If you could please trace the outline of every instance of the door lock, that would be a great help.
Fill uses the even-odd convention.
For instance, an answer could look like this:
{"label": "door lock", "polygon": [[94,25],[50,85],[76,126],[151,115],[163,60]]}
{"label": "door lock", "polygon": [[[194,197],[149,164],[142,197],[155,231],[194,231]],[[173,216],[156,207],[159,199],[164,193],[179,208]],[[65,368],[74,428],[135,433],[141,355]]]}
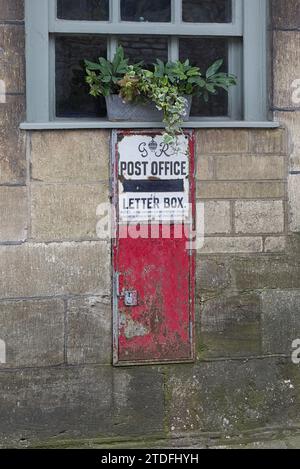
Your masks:
{"label": "door lock", "polygon": [[125,291],[124,294],[124,302],[125,306],[137,306],[138,304],[138,295],[137,291]]}

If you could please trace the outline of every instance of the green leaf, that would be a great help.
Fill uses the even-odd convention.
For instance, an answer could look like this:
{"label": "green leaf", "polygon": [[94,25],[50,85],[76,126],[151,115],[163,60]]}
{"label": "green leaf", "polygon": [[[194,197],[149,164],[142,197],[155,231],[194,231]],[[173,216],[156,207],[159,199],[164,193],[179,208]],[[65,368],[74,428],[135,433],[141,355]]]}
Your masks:
{"label": "green leaf", "polygon": [[84,61],[86,67],[87,67],[88,70],[101,70],[101,68],[100,64],[91,62],[87,60]]}
{"label": "green leaf", "polygon": [[215,89],[214,85],[211,84],[207,84],[206,87],[207,91],[213,94],[215,93]]}
{"label": "green leaf", "polygon": [[206,78],[210,78],[212,76],[216,74],[216,73],[221,67],[223,63],[223,59],[219,59],[211,65],[208,69],[206,73]]}

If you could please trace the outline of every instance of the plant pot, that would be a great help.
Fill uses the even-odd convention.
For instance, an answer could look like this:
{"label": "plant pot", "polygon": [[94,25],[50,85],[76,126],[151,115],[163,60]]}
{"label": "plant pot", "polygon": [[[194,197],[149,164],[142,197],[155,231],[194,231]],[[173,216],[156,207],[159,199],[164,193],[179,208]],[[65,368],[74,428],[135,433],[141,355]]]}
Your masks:
{"label": "plant pot", "polygon": [[[118,95],[111,95],[106,98],[106,102],[108,118],[111,121],[120,121],[143,122],[161,122],[163,119],[163,113],[156,108],[155,104],[151,102],[144,104],[135,104],[124,102],[122,98]],[[183,121],[188,121],[190,115],[192,100],[192,96],[186,96],[187,102],[186,111],[187,113]]]}

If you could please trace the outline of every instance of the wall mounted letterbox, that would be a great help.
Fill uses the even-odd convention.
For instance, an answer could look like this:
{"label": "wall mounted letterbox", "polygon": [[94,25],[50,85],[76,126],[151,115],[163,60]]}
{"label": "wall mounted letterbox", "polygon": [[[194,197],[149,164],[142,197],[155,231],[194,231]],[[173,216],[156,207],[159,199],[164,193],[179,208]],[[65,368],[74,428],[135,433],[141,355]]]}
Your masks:
{"label": "wall mounted letterbox", "polygon": [[163,135],[157,131],[114,131],[112,141],[112,197],[115,216],[115,238],[113,242],[113,298],[114,320],[114,365],[131,365],[148,363],[185,362],[194,360],[194,299],[195,255],[192,246],[192,235],[195,224],[194,140],[193,133],[189,132],[179,137],[176,146],[170,146],[164,143]]}

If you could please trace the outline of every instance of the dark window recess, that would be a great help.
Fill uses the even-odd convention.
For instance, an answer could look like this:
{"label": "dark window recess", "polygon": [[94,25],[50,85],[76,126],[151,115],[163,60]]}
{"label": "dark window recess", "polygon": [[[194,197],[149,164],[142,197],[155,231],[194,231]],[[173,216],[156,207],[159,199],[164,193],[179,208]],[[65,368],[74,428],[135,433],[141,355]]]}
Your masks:
{"label": "dark window recess", "polygon": [[109,0],[57,0],[57,16],[59,19],[72,20],[99,21],[109,21]]}
{"label": "dark window recess", "polygon": [[95,98],[89,95],[89,87],[85,82],[84,59],[89,59],[95,61],[102,56],[106,57],[107,53],[107,43],[106,38],[91,36],[62,36],[56,38],[55,46],[56,58],[56,117],[75,117],[106,117],[106,107],[104,98]]}
{"label": "dark window recess", "polygon": [[183,0],[183,22],[210,23],[227,23],[232,22],[232,0]]}
{"label": "dark window recess", "polygon": [[119,42],[123,47],[125,52],[125,56],[129,58],[131,63],[139,61],[143,61],[145,67],[151,67],[151,64],[156,61],[157,58],[163,61],[168,61],[168,39],[164,37],[142,36],[123,36],[119,38]]}
{"label": "dark window recess", "polygon": [[124,21],[159,22],[171,22],[171,0],[138,0],[140,1],[132,0],[121,0],[121,19]]}
{"label": "dark window recess", "polygon": [[[224,62],[220,71],[228,72],[228,41],[224,38],[219,38],[215,39],[211,38],[186,38],[180,40],[179,52],[180,56],[180,60],[184,60],[189,59],[192,65],[198,66],[203,74],[212,63],[218,59],[223,58]],[[217,95],[210,95],[209,102],[206,104],[202,98],[193,97],[191,116],[209,117],[228,116],[228,95],[224,90],[220,89]]]}

